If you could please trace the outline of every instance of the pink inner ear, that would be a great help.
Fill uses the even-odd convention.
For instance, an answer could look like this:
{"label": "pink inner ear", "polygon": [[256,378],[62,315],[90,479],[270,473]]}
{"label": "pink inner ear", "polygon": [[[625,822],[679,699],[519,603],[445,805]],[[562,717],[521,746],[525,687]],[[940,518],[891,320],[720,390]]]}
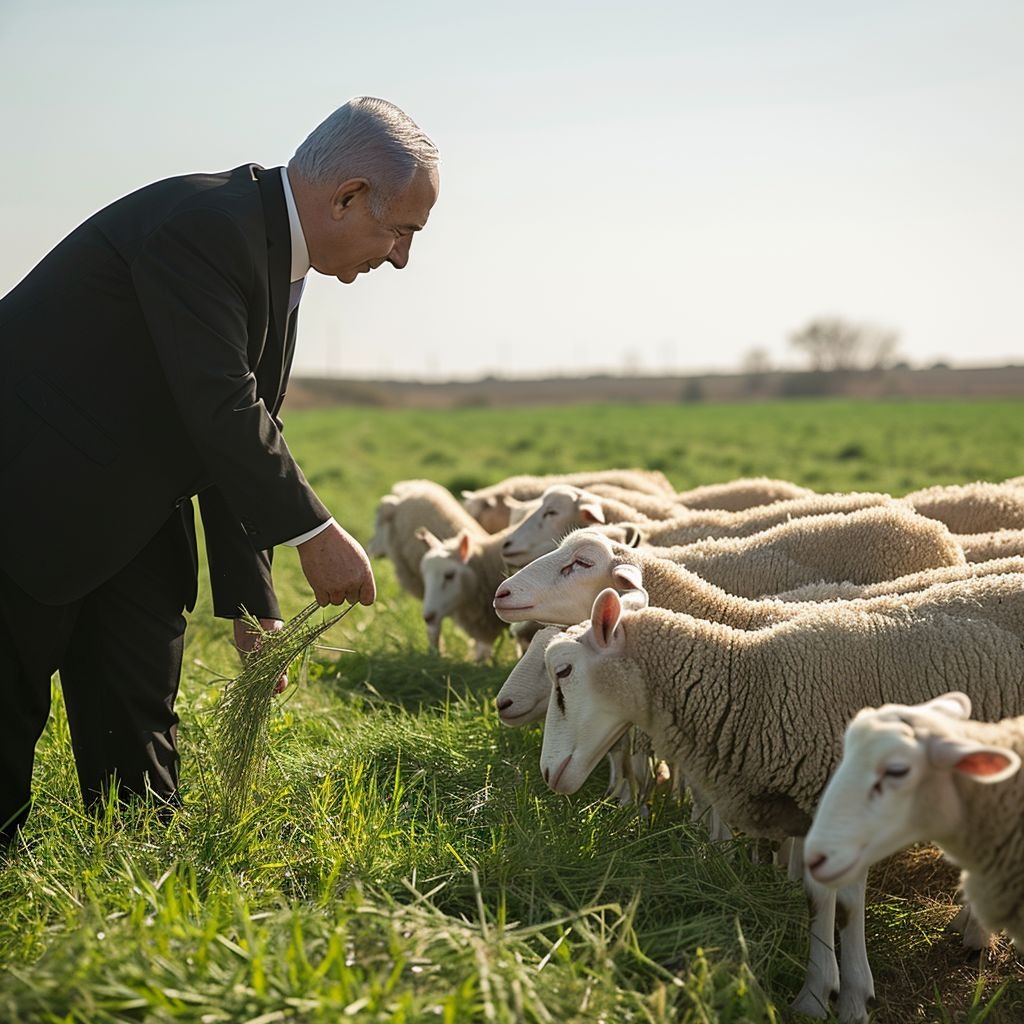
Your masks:
{"label": "pink inner ear", "polygon": [[954,767],[957,771],[973,776],[984,777],[997,774],[1005,770],[1010,764],[1010,759],[997,751],[988,750],[973,752],[965,755],[957,761]]}
{"label": "pink inner ear", "polygon": [[458,554],[461,561],[465,562],[468,560],[470,552],[470,539],[468,534],[464,534],[460,535]]}
{"label": "pink inner ear", "polygon": [[620,613],[620,602],[618,594],[612,590],[606,590],[599,596],[593,623],[596,636],[601,646],[608,646]]}

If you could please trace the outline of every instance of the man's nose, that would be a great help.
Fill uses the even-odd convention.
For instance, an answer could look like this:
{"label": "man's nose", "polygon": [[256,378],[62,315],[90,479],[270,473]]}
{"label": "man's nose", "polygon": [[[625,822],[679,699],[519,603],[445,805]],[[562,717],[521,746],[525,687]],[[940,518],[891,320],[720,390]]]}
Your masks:
{"label": "man's nose", "polygon": [[390,253],[388,254],[387,259],[396,269],[402,269],[408,264],[412,240],[412,236],[410,235],[397,239]]}

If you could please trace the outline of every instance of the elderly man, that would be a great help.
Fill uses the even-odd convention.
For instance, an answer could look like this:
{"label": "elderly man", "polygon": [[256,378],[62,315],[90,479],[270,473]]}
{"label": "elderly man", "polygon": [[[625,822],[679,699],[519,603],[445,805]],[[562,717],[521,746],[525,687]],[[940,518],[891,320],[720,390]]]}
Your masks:
{"label": "elderly man", "polygon": [[286,169],[244,165],[228,172],[177,177],[146,186],[95,214],[63,240],[0,303],[0,510],[0,845],[9,842],[28,815],[34,749],[48,716],[51,674],[59,670],[83,799],[91,806],[116,782],[120,796],[148,793],[173,805],[178,785],[175,702],[182,660],[184,616],[196,598],[197,552],[192,496],[199,494],[216,615],[235,619],[235,639],[241,651],[252,643],[238,616],[244,606],[270,628],[281,626],[269,568],[274,545],[296,545],[304,573],[320,605],[374,601],[375,583],[366,554],[312,491],[282,438],[279,413],[293,356],[298,299],[309,268],[349,283],[386,262],[401,270],[408,262],[413,234],[424,227],[438,192],[437,150],[407,115],[387,101],[359,96],[332,113],[299,147]]}

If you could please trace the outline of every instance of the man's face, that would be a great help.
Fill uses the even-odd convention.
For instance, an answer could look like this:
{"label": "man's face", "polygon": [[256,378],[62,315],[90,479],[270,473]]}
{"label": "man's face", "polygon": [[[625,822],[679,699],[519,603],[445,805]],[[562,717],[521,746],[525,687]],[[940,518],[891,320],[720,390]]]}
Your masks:
{"label": "man's face", "polygon": [[369,190],[364,179],[354,179],[339,186],[332,196],[328,220],[317,251],[310,248],[311,264],[318,272],[336,277],[341,283],[350,284],[361,274],[375,269],[387,261],[400,270],[407,265],[414,233],[425,226],[431,209],[438,196],[439,179],[436,169],[427,170],[420,168],[406,188],[392,199],[379,219],[372,216],[368,208]]}

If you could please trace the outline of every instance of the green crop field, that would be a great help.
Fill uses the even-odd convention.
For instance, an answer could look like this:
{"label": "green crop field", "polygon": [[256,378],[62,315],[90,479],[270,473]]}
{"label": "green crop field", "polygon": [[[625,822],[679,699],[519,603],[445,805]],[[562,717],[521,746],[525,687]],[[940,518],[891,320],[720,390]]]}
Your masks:
{"label": "green crop field", "polygon": [[[800,886],[756,858],[747,839],[713,847],[678,804],[659,794],[646,818],[604,800],[604,767],[573,797],[555,796],[539,776],[540,729],[507,730],[497,719],[492,700],[515,660],[511,642],[500,642],[491,661],[474,665],[465,639],[446,623],[444,657],[428,652],[417,602],[399,591],[388,563],[376,562],[379,598],[374,608],[356,608],[327,635],[317,651],[273,708],[270,762],[254,803],[241,820],[222,812],[211,748],[211,713],[226,678],[238,672],[225,622],[212,619],[207,590],[190,620],[179,706],[184,808],[165,826],[143,805],[86,818],[80,807],[59,688],[35,765],[37,804],[20,846],[0,866],[0,1022],[103,1024],[128,1021],[272,1024],[276,1022],[771,1022],[791,1019],[786,1006],[800,988],[806,955],[806,906]],[[399,479],[428,477],[457,491],[507,476],[631,465],[661,469],[679,489],[751,475],[782,477],[818,490],[882,490],[897,495],[925,485],[1002,479],[1024,473],[1024,414],[1016,402],[800,402],[767,404],[474,409],[433,412],[338,407],[291,414],[285,435],[311,481],[341,522],[365,543],[377,501]],[[944,927],[953,914],[954,869],[923,848],[893,858],[872,872],[867,925],[881,1023],[1024,1021],[1024,975],[1008,943],[969,959]],[[274,570],[288,615],[309,601],[293,549],[278,549]]]}

